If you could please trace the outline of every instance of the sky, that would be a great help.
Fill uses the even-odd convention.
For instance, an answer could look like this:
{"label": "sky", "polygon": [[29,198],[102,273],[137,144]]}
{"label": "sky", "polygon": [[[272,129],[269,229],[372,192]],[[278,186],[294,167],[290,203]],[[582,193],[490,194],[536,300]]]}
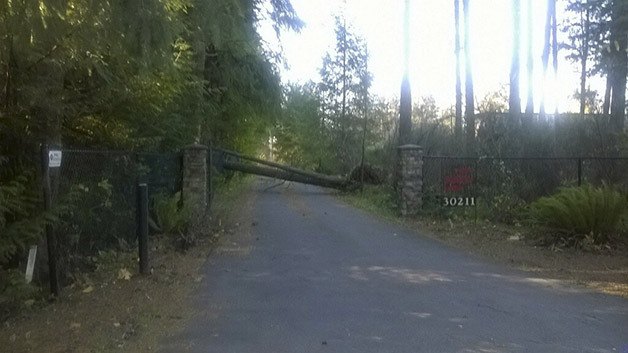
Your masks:
{"label": "sky", "polygon": [[[374,76],[371,92],[384,97],[398,97],[403,70],[403,22],[404,0],[291,0],[295,10],[306,25],[300,33],[286,32],[281,36],[281,43],[288,68],[282,68],[282,82],[297,82],[318,81],[323,55],[333,49],[335,39],[333,16],[342,12],[344,6],[348,22],[352,24],[356,33],[364,38],[368,45],[370,56],[369,67]],[[410,0],[410,77],[413,99],[416,103],[418,97],[432,95],[443,110],[455,104],[455,73],[453,0]],[[512,23],[511,0],[470,0],[470,17],[471,50],[476,102],[486,95],[499,90],[508,90],[512,43]],[[556,103],[560,112],[578,111],[578,102],[572,97],[579,84],[578,65],[565,60],[566,51],[559,51],[559,71],[557,79],[550,77],[543,81],[541,58],[546,8],[546,0],[531,0],[533,15],[534,86],[537,109],[541,94],[545,91],[548,111],[553,111]],[[603,83],[601,79],[593,79],[590,86],[603,95]],[[522,106],[525,106],[527,84],[524,78],[521,83]],[[272,42],[273,32],[262,30],[262,36]],[[559,0],[558,17],[559,26],[563,22],[561,4]],[[526,46],[524,37],[521,49],[524,55]],[[526,59],[523,55],[521,62],[525,66]],[[562,38],[559,28],[559,43]],[[522,1],[524,12],[526,1]],[[522,35],[526,32],[522,26]]]}

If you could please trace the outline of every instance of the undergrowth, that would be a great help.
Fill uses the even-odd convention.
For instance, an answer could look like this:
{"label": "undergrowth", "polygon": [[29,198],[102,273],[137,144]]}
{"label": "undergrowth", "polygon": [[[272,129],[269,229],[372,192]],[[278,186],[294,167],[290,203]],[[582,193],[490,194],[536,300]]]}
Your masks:
{"label": "undergrowth", "polygon": [[352,205],[365,210],[378,214],[387,218],[396,218],[398,215],[398,208],[396,196],[392,187],[386,186],[377,186],[365,185],[362,189],[354,192],[341,194],[341,198]]}
{"label": "undergrowth", "polygon": [[617,239],[621,234],[626,235],[626,229],[622,229],[628,209],[628,203],[625,197],[618,191],[608,186],[596,187],[589,185],[578,187],[561,188],[555,195],[541,198],[531,204],[529,209],[530,217],[534,223],[548,229],[547,235],[548,241],[555,243],[563,243],[567,246],[576,246],[605,245]]}

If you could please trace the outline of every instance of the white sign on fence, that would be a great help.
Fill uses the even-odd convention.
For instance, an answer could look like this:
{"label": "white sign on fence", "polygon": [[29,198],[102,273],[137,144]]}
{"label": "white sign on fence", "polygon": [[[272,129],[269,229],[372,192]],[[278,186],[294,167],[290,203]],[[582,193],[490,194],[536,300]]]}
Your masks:
{"label": "white sign on fence", "polygon": [[49,157],[48,166],[50,168],[57,168],[61,166],[62,156],[62,151],[60,150],[50,150],[48,153]]}

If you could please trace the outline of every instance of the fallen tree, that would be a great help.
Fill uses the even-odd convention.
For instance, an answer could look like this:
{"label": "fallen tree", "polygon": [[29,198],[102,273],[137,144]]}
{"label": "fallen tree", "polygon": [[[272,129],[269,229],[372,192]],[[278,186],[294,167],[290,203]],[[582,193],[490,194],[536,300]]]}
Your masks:
{"label": "fallen tree", "polygon": [[349,179],[337,176],[333,176],[307,171],[254,157],[244,155],[234,151],[212,147],[212,164],[216,166],[220,169],[226,169],[246,173],[260,175],[283,180],[290,181],[343,190],[352,190],[357,188],[358,184]]}
{"label": "fallen tree", "polygon": [[[256,165],[226,158],[223,163],[223,168],[230,170],[259,175],[290,181],[315,185],[323,187],[345,190],[356,188],[356,184],[349,181],[343,178],[323,175],[318,173],[314,173],[283,166],[285,168],[262,166],[264,165]],[[272,162],[262,161],[259,164],[277,164]]]}

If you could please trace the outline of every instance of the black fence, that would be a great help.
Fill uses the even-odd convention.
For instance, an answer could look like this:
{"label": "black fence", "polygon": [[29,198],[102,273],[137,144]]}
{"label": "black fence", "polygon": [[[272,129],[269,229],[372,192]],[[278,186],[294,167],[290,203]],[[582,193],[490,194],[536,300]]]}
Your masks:
{"label": "black fence", "polygon": [[182,157],[179,153],[165,154],[81,150],[62,150],[62,162],[56,177],[52,181],[55,194],[53,207],[63,207],[67,209],[61,221],[55,228],[59,258],[59,267],[62,271],[71,272],[84,266],[90,266],[89,258],[102,250],[137,247],[137,222],[136,215],[138,183],[147,183],[151,198],[161,194],[169,196],[180,190]]}
{"label": "black fence", "polygon": [[424,194],[423,211],[436,212],[445,214],[464,213],[474,217],[502,221],[513,221],[522,206],[541,197],[553,194],[560,186],[574,186],[586,183],[597,185],[612,185],[628,191],[628,158],[467,158],[423,156],[423,186]]}

